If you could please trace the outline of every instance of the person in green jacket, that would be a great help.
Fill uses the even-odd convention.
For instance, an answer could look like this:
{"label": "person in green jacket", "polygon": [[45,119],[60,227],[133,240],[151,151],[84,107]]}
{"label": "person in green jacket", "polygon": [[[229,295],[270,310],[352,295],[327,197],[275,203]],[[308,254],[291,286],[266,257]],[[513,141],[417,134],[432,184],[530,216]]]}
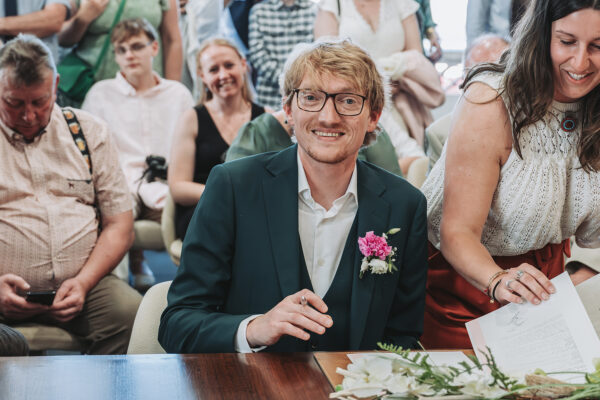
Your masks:
{"label": "person in green jacket", "polygon": [[[226,156],[226,162],[252,155],[273,151],[279,151],[293,145],[295,141],[290,127],[285,120],[285,114],[282,110],[273,114],[265,113],[242,126],[237,136],[228,150]],[[369,162],[399,176],[403,176],[391,141],[385,130],[381,130],[375,142],[369,146],[361,148],[358,155],[358,159]]]}

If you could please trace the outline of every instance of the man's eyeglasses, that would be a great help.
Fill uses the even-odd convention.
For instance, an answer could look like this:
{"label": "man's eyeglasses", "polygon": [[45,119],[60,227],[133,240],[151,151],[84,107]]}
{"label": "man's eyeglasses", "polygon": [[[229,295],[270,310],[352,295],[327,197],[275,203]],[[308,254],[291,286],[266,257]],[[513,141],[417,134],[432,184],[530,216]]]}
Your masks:
{"label": "man's eyeglasses", "polygon": [[129,50],[133,53],[138,53],[152,43],[151,41],[146,43],[137,42],[132,44],[128,47],[123,46],[119,46],[115,47],[115,53],[119,55],[124,55]]}
{"label": "man's eyeglasses", "polygon": [[333,98],[334,108],[339,115],[346,116],[354,116],[359,115],[362,111],[366,97],[358,94],[350,93],[328,93],[322,90],[306,89],[294,89],[293,92],[297,97],[297,104],[300,109],[310,112],[318,112],[323,109],[328,98]]}

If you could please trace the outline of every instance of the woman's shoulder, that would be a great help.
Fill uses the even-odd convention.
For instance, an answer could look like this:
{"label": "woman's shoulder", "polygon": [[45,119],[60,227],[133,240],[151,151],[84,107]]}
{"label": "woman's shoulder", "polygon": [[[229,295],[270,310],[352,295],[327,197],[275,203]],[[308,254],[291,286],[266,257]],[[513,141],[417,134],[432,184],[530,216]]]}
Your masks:
{"label": "woman's shoulder", "polygon": [[464,90],[467,91],[470,86],[474,84],[479,83],[478,87],[482,84],[492,89],[497,93],[502,92],[504,85],[504,75],[498,72],[486,71],[482,71],[471,77],[465,86]]}
{"label": "woman's shoulder", "polygon": [[[318,9],[321,10],[330,12],[336,16],[336,18],[339,18],[340,10],[342,8],[349,5],[349,0],[318,0]],[[338,7],[339,4],[339,9]]]}
{"label": "woman's shoulder", "polygon": [[420,6],[416,1],[410,0],[385,0],[387,4],[386,3],[386,7],[395,7],[397,13],[402,20],[416,13]]}

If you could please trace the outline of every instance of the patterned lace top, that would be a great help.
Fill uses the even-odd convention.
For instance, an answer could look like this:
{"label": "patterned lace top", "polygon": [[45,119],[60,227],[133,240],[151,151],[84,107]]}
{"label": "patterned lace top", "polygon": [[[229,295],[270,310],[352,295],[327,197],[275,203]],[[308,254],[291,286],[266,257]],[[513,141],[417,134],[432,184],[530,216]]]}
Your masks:
{"label": "patterned lace top", "polygon": [[[580,123],[576,125],[574,130],[567,132],[560,127],[566,113],[577,113],[580,103],[561,103],[554,101],[543,119],[524,128],[519,140],[523,158],[519,157],[514,147],[500,172],[500,177],[482,233],[481,242],[493,256],[506,256],[522,254],[528,251],[542,248],[549,243],[558,243],[574,235],[581,247],[600,247],[600,173],[587,173],[582,169],[576,152],[581,131]],[[435,247],[440,248],[440,225],[442,214],[443,190],[446,150],[444,146],[441,157],[432,170],[422,188],[428,200],[428,238]],[[478,80],[497,90],[501,87],[501,75],[479,75]]]}

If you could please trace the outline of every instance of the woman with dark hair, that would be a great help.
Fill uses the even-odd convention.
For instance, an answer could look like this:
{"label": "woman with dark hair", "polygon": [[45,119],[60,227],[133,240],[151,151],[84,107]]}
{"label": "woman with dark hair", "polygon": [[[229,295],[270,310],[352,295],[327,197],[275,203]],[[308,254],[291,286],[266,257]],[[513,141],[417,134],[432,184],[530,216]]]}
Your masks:
{"label": "woman with dark hair", "polygon": [[600,247],[600,118],[600,0],[533,0],[517,26],[512,44],[498,64],[484,64],[474,67],[467,76],[463,85],[465,92],[456,109],[448,142],[422,189],[427,197],[430,250],[425,322],[422,343],[429,348],[470,348],[465,323],[510,302],[539,304],[556,291],[549,279],[564,271],[564,253],[569,253],[569,238],[574,235],[581,247]]}

